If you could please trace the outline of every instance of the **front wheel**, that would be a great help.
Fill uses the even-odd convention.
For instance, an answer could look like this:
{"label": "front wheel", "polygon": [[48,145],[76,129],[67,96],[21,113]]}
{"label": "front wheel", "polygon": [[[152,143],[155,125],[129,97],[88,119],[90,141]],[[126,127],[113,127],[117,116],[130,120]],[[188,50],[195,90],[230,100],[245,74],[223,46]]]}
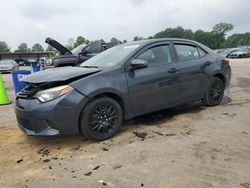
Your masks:
{"label": "front wheel", "polygon": [[88,138],[94,140],[99,140],[97,141],[105,140],[110,138],[118,131],[121,126],[123,119],[123,112],[121,106],[114,100],[110,98],[106,97],[102,97],[94,100],[87,105],[84,109],[81,115],[80,120],[81,118],[80,126],[82,133]]}
{"label": "front wheel", "polygon": [[215,106],[220,104],[223,98],[224,94],[224,89],[225,87],[223,82],[220,78],[216,77],[213,77],[210,81],[208,85],[208,86],[205,97],[203,100],[204,104],[208,106]]}

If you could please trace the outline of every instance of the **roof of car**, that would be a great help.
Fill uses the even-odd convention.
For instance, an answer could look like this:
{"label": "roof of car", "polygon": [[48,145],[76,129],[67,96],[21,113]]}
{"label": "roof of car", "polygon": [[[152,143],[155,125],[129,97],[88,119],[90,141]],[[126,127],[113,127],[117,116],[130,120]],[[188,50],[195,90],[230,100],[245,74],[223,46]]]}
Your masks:
{"label": "roof of car", "polygon": [[196,41],[191,40],[187,39],[179,38],[162,38],[158,39],[150,39],[135,41],[126,43],[123,45],[137,45],[135,44],[142,45],[147,45],[151,43],[165,41],[172,41],[187,42],[194,43],[203,48],[207,51],[213,52],[212,51],[212,50],[206,46]]}
{"label": "roof of car", "polygon": [[132,44],[137,44],[148,43],[162,41],[178,41],[189,42],[193,42],[197,43],[197,42],[192,40],[180,38],[161,38],[157,39],[148,39],[136,41],[130,42],[127,43]]}

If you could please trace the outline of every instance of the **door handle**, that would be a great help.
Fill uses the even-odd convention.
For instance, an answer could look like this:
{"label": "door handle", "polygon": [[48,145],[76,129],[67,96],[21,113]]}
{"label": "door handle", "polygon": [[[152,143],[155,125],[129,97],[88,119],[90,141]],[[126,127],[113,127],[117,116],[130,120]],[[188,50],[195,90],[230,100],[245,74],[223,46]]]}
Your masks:
{"label": "door handle", "polygon": [[213,62],[209,61],[207,61],[203,64],[207,66],[211,64]]}
{"label": "door handle", "polygon": [[172,68],[167,71],[170,73],[176,73],[179,69],[176,68]]}

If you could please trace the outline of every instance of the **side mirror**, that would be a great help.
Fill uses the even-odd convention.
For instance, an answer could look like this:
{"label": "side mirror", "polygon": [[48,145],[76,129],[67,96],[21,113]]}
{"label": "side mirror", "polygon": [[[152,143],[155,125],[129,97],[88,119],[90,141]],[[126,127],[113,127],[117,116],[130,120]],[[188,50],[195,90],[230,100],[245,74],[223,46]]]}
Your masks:
{"label": "side mirror", "polygon": [[138,59],[133,59],[131,62],[130,70],[131,68],[131,70],[140,69],[148,67],[148,62],[144,60]]}

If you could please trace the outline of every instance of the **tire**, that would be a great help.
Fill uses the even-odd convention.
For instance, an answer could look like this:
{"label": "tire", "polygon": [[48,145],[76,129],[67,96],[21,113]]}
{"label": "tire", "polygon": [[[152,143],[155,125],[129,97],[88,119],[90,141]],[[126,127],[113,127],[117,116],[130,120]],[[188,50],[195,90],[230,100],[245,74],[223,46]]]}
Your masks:
{"label": "tire", "polygon": [[81,114],[80,121],[80,128],[83,134],[88,138],[92,140],[100,141],[105,140],[110,138],[116,133],[117,133],[120,128],[123,121],[123,112],[121,107],[119,103],[112,99],[107,97],[102,97],[94,100],[89,103],[83,110]]}
{"label": "tire", "polygon": [[205,96],[204,100],[203,98],[203,103],[207,106],[216,106],[220,104],[223,98],[224,94],[224,89],[225,87],[223,82],[220,78],[216,77],[213,77],[209,82]]}

